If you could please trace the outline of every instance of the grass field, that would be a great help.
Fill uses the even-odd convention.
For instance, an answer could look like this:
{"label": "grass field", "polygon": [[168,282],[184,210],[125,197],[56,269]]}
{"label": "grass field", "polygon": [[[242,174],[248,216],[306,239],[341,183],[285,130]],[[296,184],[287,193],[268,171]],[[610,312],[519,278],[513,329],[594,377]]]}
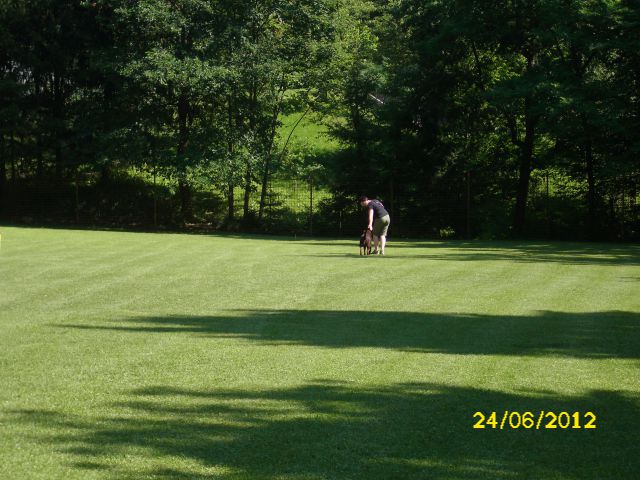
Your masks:
{"label": "grass field", "polygon": [[[0,255],[0,478],[5,479],[407,479],[638,479],[640,463],[640,246],[551,243],[392,242],[385,257],[359,258],[356,241],[57,230],[3,227]],[[579,412],[582,427],[586,411],[596,414],[596,429],[499,429],[504,410],[511,412]],[[475,412],[498,412],[497,428],[473,429]]]}

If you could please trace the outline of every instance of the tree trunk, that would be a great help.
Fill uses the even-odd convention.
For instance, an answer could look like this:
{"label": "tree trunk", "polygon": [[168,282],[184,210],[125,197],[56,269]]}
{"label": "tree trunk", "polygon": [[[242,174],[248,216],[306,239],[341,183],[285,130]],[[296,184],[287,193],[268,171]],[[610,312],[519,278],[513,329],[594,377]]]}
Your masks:
{"label": "tree trunk", "polygon": [[270,157],[272,156],[268,155],[265,162],[262,179],[261,192],[259,209],[258,218],[261,220],[263,216],[267,193],[268,182],[270,171]]}
{"label": "tree trunk", "polygon": [[53,107],[54,127],[54,144],[55,166],[55,177],[56,181],[60,181],[62,179],[63,169],[62,138],[64,127],[64,108],[63,85],[63,80],[60,72],[56,71],[53,76],[53,89],[54,103]]}
{"label": "tree trunk", "polygon": [[364,165],[364,137],[361,126],[362,125],[361,118],[360,106],[356,105],[352,107],[352,124],[354,129],[356,152],[357,165]]}
{"label": "tree trunk", "polygon": [[232,221],[234,218],[234,212],[235,208],[234,201],[234,188],[233,184],[229,183],[228,188],[227,199],[228,211],[227,215],[228,221]]}
{"label": "tree trunk", "polygon": [[[229,156],[232,157],[234,151],[233,130],[233,108],[232,97],[230,94],[228,97],[228,142],[227,151]],[[227,220],[228,222],[233,221],[235,216],[234,193],[234,183],[230,180],[228,184],[227,201],[228,207]]]}
{"label": "tree trunk", "polygon": [[11,179],[13,184],[15,184],[16,180],[16,174],[15,151],[15,141],[13,133],[10,136],[10,157],[11,175]]}
{"label": "tree trunk", "polygon": [[180,199],[182,222],[187,223],[193,221],[193,214],[192,195],[191,188],[186,177],[186,166],[184,156],[188,142],[189,130],[188,120],[190,104],[185,95],[181,95],[178,100],[178,123],[179,133],[177,153],[178,157],[179,171],[178,190]]}
{"label": "tree trunk", "polygon": [[[279,93],[280,94],[280,98],[273,112],[269,143],[269,147],[267,151],[262,174],[261,191],[259,206],[258,218],[260,221],[263,217],[267,194],[269,175],[270,175],[271,161],[277,129],[277,120],[281,110],[283,96],[287,88],[282,87]],[[286,149],[293,132],[310,109],[309,106],[294,125],[284,145],[280,158],[282,160],[286,151]]]}
{"label": "tree trunk", "polygon": [[[280,113],[280,101],[274,110],[272,118],[272,125],[270,135],[269,146],[267,150],[264,162],[264,167],[262,172],[261,191],[258,216],[260,221],[263,217],[267,194],[268,184],[270,173],[272,156],[276,134],[277,126],[277,119]],[[309,110],[309,107],[307,109],[294,125],[284,145],[280,157],[280,161],[284,157],[289,141],[294,131]]]}
{"label": "tree trunk", "polygon": [[[43,152],[44,148],[44,133],[41,128],[37,133],[37,139],[36,176],[39,182],[42,180],[44,168]],[[41,94],[41,81],[39,75],[34,75],[34,86],[35,108],[39,111],[41,108],[40,102]]]}
{"label": "tree trunk", "polygon": [[535,137],[535,132],[536,120],[532,115],[530,111],[531,105],[531,99],[528,95],[525,99],[525,137],[520,147],[520,154],[519,175],[516,198],[516,202],[514,220],[514,230],[517,235],[523,235],[526,218],[526,212],[532,166],[533,152]]}
{"label": "tree trunk", "polygon": [[110,183],[112,175],[111,169],[108,163],[105,163],[101,165],[100,170],[100,180],[102,183],[106,184]]}
{"label": "tree trunk", "polygon": [[60,144],[59,140],[56,139],[55,152],[55,179],[59,182],[62,178],[62,174],[63,170],[62,165],[63,161],[62,152],[62,148]]}
{"label": "tree trunk", "polygon": [[585,138],[584,151],[588,185],[587,199],[588,209],[588,234],[591,240],[594,240],[597,233],[596,204],[596,198],[594,174],[594,168],[592,142],[588,128],[585,121]]}
{"label": "tree trunk", "polygon": [[[249,124],[249,129],[252,134],[255,135],[257,122],[257,85],[253,79],[250,91]],[[243,219],[247,221],[249,214],[249,208],[252,179],[252,167],[249,160],[246,166],[243,208]],[[256,152],[250,152],[253,154]]]}
{"label": "tree trunk", "polygon": [[39,181],[42,180],[43,175],[44,165],[42,151],[42,144],[40,140],[40,138],[37,143],[37,154],[36,162],[37,160],[36,167],[36,176]]}
{"label": "tree trunk", "polygon": [[252,174],[250,165],[247,165],[247,168],[245,178],[244,198],[243,205],[243,219],[246,220],[248,219],[249,211],[249,207],[251,187],[251,182]]}
{"label": "tree trunk", "polygon": [[192,192],[191,188],[189,184],[186,180],[181,178],[178,182],[178,191],[180,199],[181,205],[181,212],[183,223],[188,223],[193,219],[192,198]]}

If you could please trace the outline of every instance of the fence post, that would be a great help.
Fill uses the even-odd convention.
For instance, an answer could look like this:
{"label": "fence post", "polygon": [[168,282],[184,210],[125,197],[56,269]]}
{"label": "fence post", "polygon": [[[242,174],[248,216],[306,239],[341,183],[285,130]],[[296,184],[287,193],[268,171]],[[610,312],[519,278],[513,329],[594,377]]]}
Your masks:
{"label": "fence post", "polygon": [[153,220],[154,228],[157,228],[157,193],[156,176],[157,172],[155,160],[155,156],[154,158],[153,171]]}
{"label": "fence post", "polygon": [[272,205],[274,201],[273,198],[274,198],[274,194],[272,186],[271,178],[269,178],[268,181],[267,188],[267,192],[265,196],[266,210],[266,216],[270,219],[271,219],[273,214],[272,211]]}
{"label": "fence post", "polygon": [[79,185],[78,187],[79,179],[79,175],[78,171],[80,167],[76,166],[75,173],[75,218],[76,224],[80,224],[79,217]]}
{"label": "fence post", "polygon": [[311,176],[309,178],[309,195],[310,193],[309,202],[309,231],[310,235],[313,235],[313,180]]}
{"label": "fence post", "polygon": [[620,211],[621,223],[620,221],[621,227],[621,239],[624,240],[625,236],[625,186],[624,177],[623,175],[623,179],[621,183],[620,182],[621,188],[621,206]]}
{"label": "fence post", "polygon": [[471,171],[467,170],[466,175],[466,231],[467,240],[471,238],[470,215],[471,204],[470,185],[470,172]]}
{"label": "fence post", "polygon": [[549,186],[549,173],[547,169],[545,169],[545,190],[546,194],[545,205],[545,213],[546,221],[547,237],[550,237],[551,233],[551,228],[549,208],[549,193],[550,195]]}
{"label": "fence post", "polygon": [[638,198],[637,189],[637,179],[632,176],[631,179],[631,183],[630,188],[631,188],[629,197],[631,213],[631,217],[630,220],[636,224],[638,220],[638,213],[639,209],[637,207],[637,196]]}

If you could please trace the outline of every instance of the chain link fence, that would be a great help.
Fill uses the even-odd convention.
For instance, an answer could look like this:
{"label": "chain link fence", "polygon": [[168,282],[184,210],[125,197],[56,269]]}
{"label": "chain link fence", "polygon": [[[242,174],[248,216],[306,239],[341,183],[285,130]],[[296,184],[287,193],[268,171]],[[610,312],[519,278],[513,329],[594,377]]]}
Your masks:
{"label": "chain link fence", "polygon": [[[168,182],[153,183],[134,175],[113,175],[106,179],[101,172],[77,172],[60,181],[40,181],[36,178],[8,180],[0,191],[0,219],[5,222],[24,224],[72,224],[86,226],[128,227],[150,229],[170,229],[191,228],[236,230],[292,235],[357,236],[366,225],[366,213],[356,202],[361,194],[383,201],[392,218],[390,237],[468,238],[498,238],[511,236],[513,193],[506,194],[496,186],[496,181],[473,171],[460,172],[435,186],[426,186],[421,190],[401,190],[391,181],[378,185],[363,184],[335,185],[319,183],[307,178],[273,178],[269,181],[261,216],[259,186],[252,186],[245,203],[245,189],[239,187],[234,190],[233,220],[229,218],[228,199],[225,193],[214,188],[194,188],[192,201],[194,218],[185,225],[182,218],[180,200],[174,187]],[[539,170],[532,175],[527,214],[527,236],[542,238],[587,238],[589,223],[585,186],[564,180],[558,172]],[[637,240],[640,234],[639,175],[629,175],[599,183],[596,211],[599,238],[611,240]]]}

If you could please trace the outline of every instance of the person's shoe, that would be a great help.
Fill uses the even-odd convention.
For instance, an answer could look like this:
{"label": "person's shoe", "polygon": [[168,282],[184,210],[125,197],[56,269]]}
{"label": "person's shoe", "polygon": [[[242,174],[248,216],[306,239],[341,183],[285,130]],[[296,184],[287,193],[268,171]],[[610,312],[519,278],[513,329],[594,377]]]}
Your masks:
{"label": "person's shoe", "polygon": [[379,253],[377,249],[374,250],[370,253],[373,255],[378,255],[378,253]]}
{"label": "person's shoe", "polygon": [[380,255],[385,255],[385,254],[384,250],[381,250],[380,253]]}

